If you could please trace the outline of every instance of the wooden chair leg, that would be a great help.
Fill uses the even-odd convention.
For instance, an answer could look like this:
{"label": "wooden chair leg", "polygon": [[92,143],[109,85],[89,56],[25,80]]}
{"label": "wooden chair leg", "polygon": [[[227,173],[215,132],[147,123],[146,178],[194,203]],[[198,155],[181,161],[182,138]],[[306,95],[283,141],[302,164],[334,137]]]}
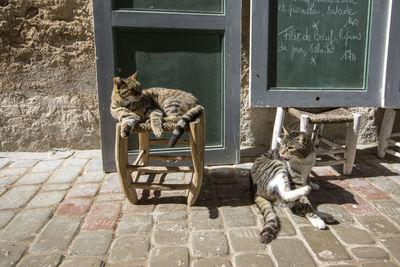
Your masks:
{"label": "wooden chair leg", "polygon": [[345,159],[346,161],[343,166],[343,174],[346,175],[350,175],[352,172],[352,170],[355,158],[357,145],[359,128],[361,114],[353,114],[353,122],[348,124],[347,129],[346,142],[345,146],[346,150],[345,155]]}
{"label": "wooden chair leg", "polygon": [[137,194],[135,189],[132,185],[132,175],[130,171],[128,171],[128,138],[122,138],[120,134],[120,125],[118,122],[116,129],[116,135],[115,154],[116,164],[120,182],[123,188],[125,194],[129,201],[133,204],[137,203],[138,199]]}
{"label": "wooden chair leg", "polygon": [[205,136],[205,121],[204,110],[201,116],[199,122],[195,123],[190,123],[190,129],[189,133],[191,150],[192,157],[194,170],[192,179],[190,187],[188,191],[187,204],[189,205],[193,205],[197,198],[200,191],[203,179],[204,169],[204,158]]}
{"label": "wooden chair leg", "polygon": [[280,136],[284,119],[285,115],[285,110],[281,107],[277,107],[274,125],[273,134],[271,144],[271,149],[275,149],[276,148],[278,143],[277,141]]}
{"label": "wooden chair leg", "polygon": [[388,141],[387,141],[390,137],[392,133],[393,126],[395,119],[396,113],[397,112],[392,109],[386,109],[384,115],[381,128],[380,133],[378,144],[378,149],[377,151],[378,157],[383,158],[385,157],[386,151],[385,151],[388,146]]}
{"label": "wooden chair leg", "polygon": [[307,133],[308,135],[309,131],[309,116],[302,114],[300,117],[300,131],[303,132]]}

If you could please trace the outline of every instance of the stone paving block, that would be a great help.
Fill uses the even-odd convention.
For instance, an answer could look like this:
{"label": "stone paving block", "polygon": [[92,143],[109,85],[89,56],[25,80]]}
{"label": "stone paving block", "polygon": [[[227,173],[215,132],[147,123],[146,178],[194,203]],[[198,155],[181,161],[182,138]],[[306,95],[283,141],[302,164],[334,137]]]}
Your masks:
{"label": "stone paving block", "polygon": [[387,193],[393,193],[400,194],[400,185],[395,182],[391,179],[393,177],[378,176],[380,177],[374,177],[368,178],[369,181],[382,190]]}
{"label": "stone paving block", "polygon": [[197,260],[193,261],[193,267],[211,267],[209,266],[216,267],[232,267],[232,263],[229,260],[225,259],[200,259],[202,260]]}
{"label": "stone paving block", "polygon": [[106,255],[111,243],[113,236],[113,232],[103,231],[98,231],[94,232],[93,231],[89,232],[82,232],[78,235],[69,251],[69,256],[74,257],[102,257]]}
{"label": "stone paving block", "polygon": [[59,204],[63,199],[65,195],[66,191],[53,191],[51,192],[42,192],[38,194],[28,203],[27,208],[37,208],[55,206]]}
{"label": "stone paving block", "polygon": [[88,158],[86,159],[95,158],[101,158],[101,150],[80,150],[75,152],[72,157],[75,158]]}
{"label": "stone paving block", "polygon": [[0,158],[0,170],[7,166],[11,161],[10,159],[2,158]]}
{"label": "stone paving block", "polygon": [[11,185],[21,177],[22,177],[24,173],[29,169],[26,168],[6,168],[8,169],[1,170],[0,173],[0,185]]}
{"label": "stone paving block", "polygon": [[189,258],[190,258],[188,249],[185,247],[163,247],[159,248],[155,247],[157,248],[153,248],[149,258],[149,267],[169,266],[170,267],[189,267],[190,263]]}
{"label": "stone paving block", "polygon": [[69,158],[64,161],[63,166],[85,166],[89,160],[84,158]]}
{"label": "stone paving block", "polygon": [[[215,209],[208,210],[204,210],[192,211],[190,214],[190,227],[191,227],[193,231],[202,230],[224,229],[223,228],[222,216],[218,213],[218,208],[213,208]],[[218,215],[213,215],[213,214],[217,214]]]}
{"label": "stone paving block", "polygon": [[343,205],[346,209],[352,213],[357,215],[368,214],[372,214],[375,212],[376,212],[373,207],[369,204],[357,194],[354,194],[355,203],[347,203],[343,204]]}
{"label": "stone paving block", "polygon": [[9,211],[0,211],[0,228],[2,228],[9,223],[14,216],[15,214],[15,212]]}
{"label": "stone paving block", "polygon": [[103,172],[91,172],[89,173],[83,174],[79,177],[77,181],[80,183],[97,183],[103,181],[104,177],[105,177],[105,173]]}
{"label": "stone paving block", "polygon": [[188,238],[188,230],[186,226],[186,223],[180,222],[171,222],[167,223],[161,223],[156,225],[154,229],[154,241],[156,244],[163,245],[182,245],[186,243]]}
{"label": "stone paving block", "polygon": [[122,210],[124,214],[141,213],[152,213],[155,207],[153,204],[146,205],[134,204],[136,205],[131,204],[128,200],[126,200],[123,207],[123,210]]}
{"label": "stone paving block", "polygon": [[51,209],[36,209],[34,210],[29,210],[23,211],[16,215],[15,217],[6,227],[0,234],[0,241],[22,241],[27,240],[34,237],[43,225],[47,222],[51,215],[52,211]]}
{"label": "stone paving block", "polygon": [[71,188],[71,184],[46,184],[42,187],[42,191],[65,191]]}
{"label": "stone paving block", "polygon": [[308,195],[308,197],[311,203],[312,203],[316,206],[317,204],[328,203],[335,203],[335,199],[334,197],[329,191],[325,189],[320,185],[321,188],[319,190],[313,191]]}
{"label": "stone paving block", "polygon": [[38,255],[36,256],[29,256],[25,257],[18,263],[17,267],[35,266],[39,266],[54,267],[58,266],[62,259],[62,255]]}
{"label": "stone paving block", "polygon": [[96,172],[103,171],[103,166],[102,161],[103,160],[95,158],[97,159],[91,159],[86,168],[86,171],[89,172]]}
{"label": "stone paving block", "polygon": [[[270,244],[273,255],[279,266],[302,266],[307,267],[316,266],[316,265],[311,256],[301,241],[297,239],[275,239]],[[288,256],[288,252],[290,252],[290,257]]]}
{"label": "stone paving block", "polygon": [[48,160],[46,161],[40,161],[37,165],[33,167],[32,172],[39,172],[41,173],[46,172],[44,173],[52,172],[60,166],[63,162],[63,160]]}
{"label": "stone paving block", "polygon": [[161,222],[172,221],[181,221],[186,219],[187,217],[187,213],[185,212],[173,212],[171,213],[164,213],[157,216],[157,221]]}
{"label": "stone paving block", "polygon": [[62,167],[55,171],[55,173],[51,177],[48,182],[49,183],[71,183],[75,181],[78,176],[82,173],[82,168],[80,167],[73,166],[70,166],[66,167]]}
{"label": "stone paving block", "polygon": [[122,263],[126,263],[142,261],[146,259],[149,253],[150,247],[150,241],[148,237],[128,236],[123,236],[125,237],[120,237],[115,240],[112,245],[108,259],[108,263],[113,264]]}
{"label": "stone paving block", "polygon": [[391,236],[393,237],[388,237],[380,238],[381,243],[383,244],[386,249],[387,247],[387,249],[391,255],[392,256],[398,261],[400,261],[400,237],[398,236]]}
{"label": "stone paving block", "polygon": [[23,207],[39,189],[39,188],[40,187],[36,186],[26,185],[28,186],[22,186],[14,187],[12,188],[3,195],[1,196],[0,201],[0,209],[14,209]]}
{"label": "stone paving block", "polygon": [[121,193],[123,192],[122,189],[118,176],[116,173],[111,173],[113,174],[108,174],[105,178],[103,184],[101,188],[100,193]]}
{"label": "stone paving block", "polygon": [[400,204],[394,201],[381,201],[377,202],[374,202],[375,207],[377,207],[379,211],[380,211],[387,216],[394,222],[399,226],[400,226]]}
{"label": "stone paving block", "polygon": [[125,196],[123,193],[115,193],[113,194],[101,194],[97,196],[96,200],[99,202],[119,201],[121,201],[127,198]]}
{"label": "stone paving block", "polygon": [[20,179],[18,180],[17,184],[41,184],[45,182],[50,176],[50,173],[30,173],[28,174],[27,174]]}
{"label": "stone paving block", "polygon": [[[292,224],[288,218],[284,217],[279,217],[280,225],[280,229],[278,235],[280,237],[287,236],[291,236],[296,235],[296,232]],[[264,225],[264,221],[262,218],[262,226]]]}
{"label": "stone paving block", "polygon": [[228,231],[228,235],[233,251],[237,252],[242,251],[252,251],[265,250],[266,246],[265,244],[259,242],[260,238],[259,230],[257,229],[243,228],[239,229],[235,229]]}
{"label": "stone paving block", "polygon": [[87,216],[83,225],[81,229],[88,230],[110,230],[114,228],[118,220],[120,213],[121,208],[121,204],[116,202],[99,202],[94,205]]}
{"label": "stone paving block", "polygon": [[88,183],[90,184],[75,184],[69,192],[68,191],[67,198],[77,198],[94,197],[97,192],[99,188],[99,184],[92,184]]}
{"label": "stone paving block", "polygon": [[158,213],[163,213],[180,212],[186,212],[187,208],[187,205],[185,204],[167,203],[169,204],[157,204],[155,212]]}
{"label": "stone paving block", "polygon": [[84,215],[89,209],[91,202],[92,204],[92,199],[80,199],[74,198],[76,199],[67,199],[62,202],[59,206],[56,212],[57,215],[64,216]]}
{"label": "stone paving block", "polygon": [[103,266],[103,262],[101,259],[91,258],[80,258],[76,259],[70,259],[64,260],[60,266],[61,267],[101,267]]}
{"label": "stone paving block", "polygon": [[51,253],[60,253],[65,251],[69,245],[71,241],[79,227],[80,223],[80,218],[54,217],[47,224],[44,228],[39,234],[36,238],[29,252],[36,254]]}
{"label": "stone paving block", "polygon": [[139,234],[143,235],[150,234],[153,228],[153,219],[151,215],[140,214],[136,214],[134,215],[124,215],[118,225],[118,232],[120,235],[127,234]]}
{"label": "stone paving block", "polygon": [[7,189],[7,187],[6,186],[2,187],[4,186],[0,186],[0,197]]}
{"label": "stone paving block", "polygon": [[38,160],[34,159],[26,159],[24,160],[17,160],[12,163],[9,167],[12,168],[29,168],[33,167],[37,162],[38,164]]}
{"label": "stone paving block", "polygon": [[350,260],[350,256],[349,256],[344,248],[340,243],[329,230],[320,230],[316,229],[312,226],[306,226],[299,229],[306,241],[313,251],[317,256],[319,260],[324,261],[329,261]]}
{"label": "stone paving block", "polygon": [[374,244],[375,240],[369,235],[367,231],[357,228],[350,224],[340,224],[338,225],[332,225],[331,227],[336,233],[340,238],[343,241],[348,244],[356,244],[361,245]]}
{"label": "stone paving block", "polygon": [[195,258],[208,258],[220,256],[225,256],[229,254],[229,250],[228,243],[227,239],[223,232],[192,232],[192,239],[191,243],[192,247],[192,253]]}
{"label": "stone paving block", "polygon": [[335,218],[335,220],[341,223],[352,222],[354,222],[354,220],[351,214],[344,208],[340,205],[336,204],[320,204],[319,206],[318,204],[317,210],[323,212],[327,213],[331,215]]}
{"label": "stone paving block", "polygon": [[359,222],[370,231],[380,236],[385,235],[392,235],[400,233],[398,229],[390,222],[382,216],[380,215],[367,215],[365,216],[360,216],[356,217]]}
{"label": "stone paving block", "polygon": [[218,197],[222,202],[226,202],[231,200],[234,199],[244,199],[249,200],[250,198],[250,193],[249,188],[246,188],[241,185],[237,184],[233,184],[231,185],[220,185],[216,186],[216,193]]}
{"label": "stone paving block", "polygon": [[367,263],[360,265],[363,267],[398,267],[399,265],[392,262],[386,262],[388,261],[382,262],[384,261],[379,261],[377,262]]}
{"label": "stone paving block", "polygon": [[237,207],[222,207],[221,210],[225,220],[225,224],[229,227],[231,227],[252,226],[256,224],[256,222],[253,214],[250,207],[246,206],[241,206]]}
{"label": "stone paving block", "polygon": [[328,176],[326,177],[331,177],[340,176],[340,172],[339,174],[336,170],[329,166],[315,166],[317,167],[313,167],[312,170],[317,176],[321,177]]}
{"label": "stone paving block", "polygon": [[248,266],[255,267],[273,267],[274,265],[271,259],[268,255],[262,254],[247,254],[245,255],[238,255],[234,257],[235,266],[238,267],[250,267]]}
{"label": "stone paving block", "polygon": [[0,243],[0,266],[15,266],[22,256],[27,248],[27,246],[22,244],[11,244],[3,243],[5,244]]}
{"label": "stone paving block", "polygon": [[384,250],[380,248],[376,247],[355,247],[357,248],[352,248],[351,251],[353,253],[357,259],[362,260],[386,260],[390,259],[390,257],[388,253]]}
{"label": "stone paving block", "polygon": [[235,168],[233,168],[229,166],[225,167],[221,166],[216,166],[218,167],[208,167],[206,173],[208,177],[213,177],[213,181],[220,184],[231,183],[235,180]]}
{"label": "stone paving block", "polygon": [[370,183],[365,179],[358,178],[360,179],[352,179],[348,181],[351,187],[366,199],[371,200],[375,200],[388,199],[390,198],[387,194]]}

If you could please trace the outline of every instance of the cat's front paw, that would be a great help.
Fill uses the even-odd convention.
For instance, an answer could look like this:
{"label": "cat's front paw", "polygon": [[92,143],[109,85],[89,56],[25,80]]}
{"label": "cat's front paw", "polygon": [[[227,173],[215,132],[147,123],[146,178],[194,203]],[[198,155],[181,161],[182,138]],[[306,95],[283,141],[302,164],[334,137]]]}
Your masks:
{"label": "cat's front paw", "polygon": [[151,129],[153,130],[153,134],[158,138],[162,138],[161,137],[163,133],[162,129],[160,128],[153,128],[155,129]]}
{"label": "cat's front paw", "polygon": [[312,191],[312,187],[308,185],[305,186],[300,189],[304,190],[304,194],[302,195],[307,196]]}
{"label": "cat's front paw", "polygon": [[121,127],[121,137],[123,137],[124,138],[129,136],[132,128],[132,126],[128,124],[123,124]]}

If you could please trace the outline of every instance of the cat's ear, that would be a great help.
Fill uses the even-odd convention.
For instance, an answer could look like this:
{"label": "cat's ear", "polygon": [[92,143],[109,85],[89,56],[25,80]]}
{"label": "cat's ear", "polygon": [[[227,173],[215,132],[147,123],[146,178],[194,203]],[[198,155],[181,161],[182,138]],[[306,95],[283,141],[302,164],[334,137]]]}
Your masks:
{"label": "cat's ear", "polygon": [[285,136],[289,135],[289,130],[283,125],[282,124],[282,128],[284,135]]}
{"label": "cat's ear", "polygon": [[132,79],[136,80],[137,78],[138,71],[136,71],[133,75],[128,78],[128,79]]}
{"label": "cat's ear", "polygon": [[305,134],[299,134],[297,138],[300,144],[304,145],[309,141],[309,137]]}
{"label": "cat's ear", "polygon": [[119,77],[114,77],[113,80],[114,84],[114,88],[116,89],[120,89],[120,88],[124,83],[124,81]]}

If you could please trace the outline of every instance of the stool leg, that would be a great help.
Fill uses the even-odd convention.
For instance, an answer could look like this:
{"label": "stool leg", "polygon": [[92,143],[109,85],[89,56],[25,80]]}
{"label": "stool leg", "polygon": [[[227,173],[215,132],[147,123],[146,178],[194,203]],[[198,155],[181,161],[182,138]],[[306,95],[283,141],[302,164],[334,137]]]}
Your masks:
{"label": "stool leg", "polygon": [[300,131],[303,132],[307,133],[308,135],[309,131],[309,116],[302,114],[300,117]]}
{"label": "stool leg", "polygon": [[377,151],[378,157],[383,158],[385,157],[386,151],[385,151],[388,146],[388,139],[390,138],[392,131],[396,113],[393,109],[386,109],[385,112],[381,128],[380,133],[378,144],[378,149]]}
{"label": "stool leg", "polygon": [[348,124],[347,129],[346,142],[345,146],[346,150],[345,155],[345,159],[346,161],[343,166],[343,171],[344,175],[350,175],[352,172],[352,170],[355,158],[357,144],[360,120],[361,115],[359,114],[353,114],[353,122]]}
{"label": "stool leg", "polygon": [[187,202],[188,205],[193,205],[197,198],[201,188],[203,178],[204,168],[204,158],[205,136],[205,121],[204,110],[198,123],[190,123],[189,127],[190,129],[189,133],[190,139],[191,152],[192,156],[194,170],[190,188],[188,193]]}
{"label": "stool leg", "polygon": [[116,161],[117,171],[119,175],[119,179],[124,192],[129,201],[133,204],[137,203],[138,199],[137,194],[135,189],[132,185],[132,177],[131,173],[127,170],[128,164],[128,138],[122,138],[120,134],[120,125],[118,122],[116,129],[115,157]]}
{"label": "stool leg", "polygon": [[281,107],[277,107],[275,120],[274,125],[273,134],[271,144],[271,149],[275,149],[277,146],[277,140],[279,137],[281,133],[283,123],[285,115],[285,110]]}
{"label": "stool leg", "polygon": [[148,164],[149,157],[150,151],[150,147],[149,138],[150,134],[148,133],[140,133],[138,134],[139,138],[139,151],[144,151],[143,157],[138,161],[139,166],[140,165],[147,166]]}

